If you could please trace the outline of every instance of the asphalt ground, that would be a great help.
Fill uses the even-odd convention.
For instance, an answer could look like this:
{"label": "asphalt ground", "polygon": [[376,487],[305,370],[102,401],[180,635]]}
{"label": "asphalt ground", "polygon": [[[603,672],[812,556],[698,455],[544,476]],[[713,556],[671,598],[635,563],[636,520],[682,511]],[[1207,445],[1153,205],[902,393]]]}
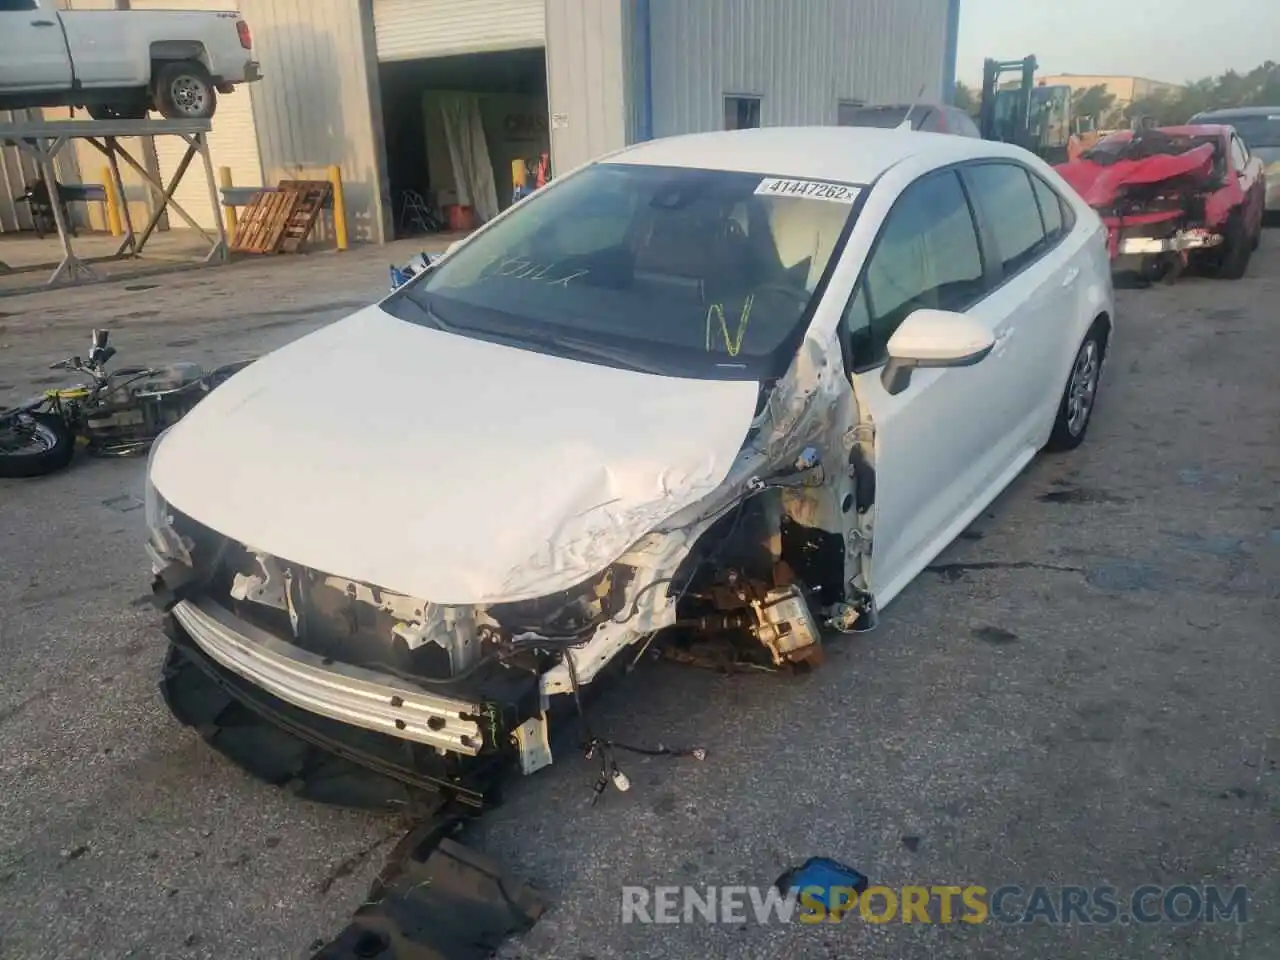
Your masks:
{"label": "asphalt ground", "polygon": [[[503,949],[505,958],[1133,958],[1274,958],[1280,955],[1280,514],[1280,232],[1271,231],[1242,282],[1187,278],[1174,285],[1119,291],[1117,330],[1088,441],[1077,453],[1042,457],[889,608],[872,634],[828,640],[826,664],[808,676],[722,675],[667,663],[645,664],[597,705],[591,719],[600,734],[636,743],[705,746],[706,761],[619,757],[634,787],[587,806],[597,765],[571,753],[524,781],[466,839],[545,892],[553,907],[531,932]],[[345,925],[405,824],[392,819],[319,807],[253,781],[170,718],[155,686],[165,644],[149,602],[142,505],[143,462],[78,459],[68,471],[39,481],[0,481],[0,958],[301,958]],[[111,326],[122,364],[186,358],[212,365],[270,350],[377,297],[412,244],[0,298],[0,404],[49,385],[48,362],[85,350],[90,326]],[[622,887],[768,885],[786,868],[814,856],[833,856],[886,886],[1023,887],[1003,908],[1016,916],[1032,887],[1115,887],[1120,907],[1115,923],[940,923],[866,922],[856,912],[842,923],[621,923]],[[1144,886],[1247,887],[1247,922],[1123,923],[1129,892]]]}

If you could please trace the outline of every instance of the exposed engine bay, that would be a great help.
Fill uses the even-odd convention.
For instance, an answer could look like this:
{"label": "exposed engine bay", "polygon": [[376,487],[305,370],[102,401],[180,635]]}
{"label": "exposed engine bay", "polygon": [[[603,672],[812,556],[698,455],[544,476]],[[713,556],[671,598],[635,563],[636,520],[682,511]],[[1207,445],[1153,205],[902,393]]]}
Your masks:
{"label": "exposed engine bay", "polygon": [[1057,170],[1101,216],[1108,228],[1109,253],[1118,270],[1134,269],[1154,280],[1180,273],[1193,258],[1212,258],[1227,241],[1228,219],[1244,199],[1228,170],[1229,160],[1223,136],[1212,127],[1148,129],[1114,135],[1099,142],[1074,162],[1058,166]]}
{"label": "exposed engine bay", "polygon": [[[168,615],[170,637],[213,668],[244,677],[287,704],[409,744],[435,784],[466,787],[477,763],[487,768],[503,756],[529,774],[552,762],[550,733],[553,717],[581,710],[580,692],[611,663],[626,671],[647,654],[724,669],[803,670],[822,662],[821,630],[853,631],[874,622],[873,603],[864,588],[874,494],[867,428],[856,428],[836,434],[849,448],[833,471],[818,445],[807,445],[782,469],[754,472],[735,488],[727,485],[688,517],[674,517],[600,572],[568,590],[535,599],[468,606],[446,606],[301,565],[232,540],[171,508],[149,490],[148,514],[158,604]],[[753,434],[756,441],[768,436],[772,406],[765,403]],[[845,520],[866,532],[841,533]]]}

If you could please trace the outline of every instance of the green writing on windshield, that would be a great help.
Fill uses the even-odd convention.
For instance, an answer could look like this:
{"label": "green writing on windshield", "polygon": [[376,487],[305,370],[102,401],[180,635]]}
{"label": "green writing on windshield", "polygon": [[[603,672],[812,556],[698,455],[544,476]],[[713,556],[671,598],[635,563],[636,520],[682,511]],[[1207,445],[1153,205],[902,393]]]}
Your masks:
{"label": "green writing on windshield", "polygon": [[715,302],[709,306],[706,317],[705,350],[712,353],[717,324],[725,349],[729,356],[736,357],[740,352],[752,309],[754,295],[749,295],[744,302],[735,333],[731,334],[723,305]]}

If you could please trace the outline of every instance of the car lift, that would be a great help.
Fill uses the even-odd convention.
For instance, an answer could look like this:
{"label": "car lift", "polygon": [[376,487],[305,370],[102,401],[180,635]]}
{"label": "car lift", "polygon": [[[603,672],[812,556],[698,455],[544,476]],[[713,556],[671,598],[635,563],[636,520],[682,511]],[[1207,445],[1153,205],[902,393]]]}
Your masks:
{"label": "car lift", "polygon": [[[54,159],[73,138],[86,140],[107,157],[116,195],[121,199],[125,236],[115,254],[96,260],[115,260],[124,257],[138,257],[166,210],[171,208],[211,245],[204,262],[228,262],[228,247],[207,140],[212,122],[205,120],[131,120],[109,121],[75,120],[0,124],[0,145],[10,143],[33,156],[55,202],[57,197]],[[187,143],[186,153],[166,186],[120,144],[120,138],[149,137],[162,135],[179,136]],[[207,233],[172,197],[196,154],[202,157],[216,228],[216,238]],[[72,282],[98,278],[87,261],[76,256],[71,245],[69,227],[62,203],[53,202],[53,213],[64,256],[45,285],[54,285],[64,278]],[[157,203],[141,235],[135,235],[119,164],[122,158],[150,188]]]}

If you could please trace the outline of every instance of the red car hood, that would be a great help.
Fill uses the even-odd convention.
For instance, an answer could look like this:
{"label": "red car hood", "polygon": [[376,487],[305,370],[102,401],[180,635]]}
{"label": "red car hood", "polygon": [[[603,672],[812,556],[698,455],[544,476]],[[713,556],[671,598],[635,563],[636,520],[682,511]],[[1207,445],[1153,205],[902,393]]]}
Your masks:
{"label": "red car hood", "polygon": [[1056,171],[1076,190],[1089,205],[1096,208],[1110,205],[1126,187],[1155,184],[1167,180],[1186,177],[1207,181],[1212,175],[1214,163],[1214,145],[1204,144],[1184,153],[1169,155],[1162,154],[1135,160],[1121,160],[1108,164],[1101,164],[1085,158],[1055,167]]}

